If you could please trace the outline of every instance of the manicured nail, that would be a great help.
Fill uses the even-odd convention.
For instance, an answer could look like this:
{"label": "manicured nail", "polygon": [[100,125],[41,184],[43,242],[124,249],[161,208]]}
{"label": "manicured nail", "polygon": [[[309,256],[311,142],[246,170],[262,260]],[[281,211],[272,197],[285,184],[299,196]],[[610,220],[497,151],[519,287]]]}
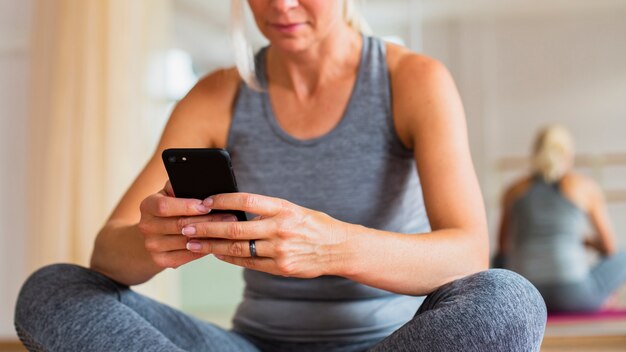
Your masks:
{"label": "manicured nail", "polygon": [[195,205],[195,207],[199,212],[204,213],[209,213],[211,209],[204,205],[204,203],[200,203],[200,204]]}
{"label": "manicured nail", "polygon": [[213,198],[210,197],[205,199],[204,198],[203,205],[206,207],[210,208],[213,204],[214,203]]}
{"label": "manicured nail", "polygon": [[182,229],[182,234],[186,236],[192,235],[196,234],[196,228],[192,226],[187,226]]}
{"label": "manicured nail", "polygon": [[216,258],[220,260],[224,260],[224,256],[222,255],[215,255]]}
{"label": "manicured nail", "polygon": [[191,242],[187,242],[186,246],[187,250],[192,251],[197,251],[201,249],[202,247],[202,246],[199,242],[195,242],[189,241]]}

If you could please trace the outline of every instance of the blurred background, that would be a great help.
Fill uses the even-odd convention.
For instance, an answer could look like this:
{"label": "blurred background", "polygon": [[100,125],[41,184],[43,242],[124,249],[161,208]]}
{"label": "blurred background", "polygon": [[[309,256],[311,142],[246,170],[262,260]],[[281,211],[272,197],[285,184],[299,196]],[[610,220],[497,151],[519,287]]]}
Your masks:
{"label": "blurred background", "polygon": [[[0,0],[0,283],[0,341],[16,340],[12,324],[13,307],[20,285],[33,270],[45,264],[63,261],[87,265],[95,235],[111,210],[155,148],[158,137],[173,106],[202,75],[233,63],[229,34],[229,1],[179,0]],[[620,247],[626,247],[626,14],[625,0],[369,0],[360,2],[361,10],[376,34],[441,60],[454,75],[466,108],[472,152],[486,202],[492,239],[496,233],[501,193],[507,184],[529,170],[527,158],[535,132],[547,123],[560,122],[570,128],[576,141],[577,170],[594,178],[604,190]],[[203,259],[175,270],[168,270],[138,290],[176,307],[226,326],[240,297],[243,283],[240,270],[212,259]],[[255,49],[265,44],[262,36],[250,29]]]}

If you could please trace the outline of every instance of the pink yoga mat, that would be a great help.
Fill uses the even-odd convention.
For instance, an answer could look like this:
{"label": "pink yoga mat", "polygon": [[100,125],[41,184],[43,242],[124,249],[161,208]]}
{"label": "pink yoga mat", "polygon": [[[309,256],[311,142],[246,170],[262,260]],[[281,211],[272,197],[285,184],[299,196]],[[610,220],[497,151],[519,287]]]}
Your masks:
{"label": "pink yoga mat", "polygon": [[610,320],[626,320],[626,310],[607,310],[603,311],[595,312],[573,313],[548,313],[548,322],[578,322],[587,321]]}

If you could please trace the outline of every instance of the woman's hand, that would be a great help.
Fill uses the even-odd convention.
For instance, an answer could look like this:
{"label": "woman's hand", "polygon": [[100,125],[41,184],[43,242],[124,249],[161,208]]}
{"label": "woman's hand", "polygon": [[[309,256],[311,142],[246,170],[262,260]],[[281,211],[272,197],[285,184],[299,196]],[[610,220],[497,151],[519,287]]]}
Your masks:
{"label": "woman's hand", "polygon": [[186,249],[187,239],[182,233],[185,226],[197,223],[221,222],[236,221],[236,216],[229,214],[209,214],[210,209],[203,205],[203,200],[175,198],[169,180],[163,190],[144,199],[140,205],[141,217],[138,228],[144,239],[144,245],[155,263],[162,268],[176,268],[186,263],[204,256],[206,254],[195,252],[191,252]]}
{"label": "woman's hand", "polygon": [[[189,251],[198,255],[214,254],[218,259],[240,266],[277,275],[304,278],[311,278],[323,275],[336,274],[336,270],[343,257],[336,254],[336,247],[346,241],[345,224],[323,213],[304,208],[282,199],[246,193],[230,193],[217,195],[206,199],[202,204],[210,209],[241,210],[261,216],[246,222],[195,222],[184,227],[181,231],[190,239],[187,245]],[[251,257],[250,240],[255,240],[256,257]]]}

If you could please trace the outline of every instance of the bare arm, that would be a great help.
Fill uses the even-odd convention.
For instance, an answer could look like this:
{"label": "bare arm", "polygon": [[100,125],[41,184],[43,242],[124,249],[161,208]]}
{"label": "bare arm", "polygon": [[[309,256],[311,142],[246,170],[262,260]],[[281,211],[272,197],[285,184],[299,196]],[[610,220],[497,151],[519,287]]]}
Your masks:
{"label": "bare arm", "polygon": [[510,226],[513,204],[518,199],[527,191],[531,182],[531,177],[526,177],[512,184],[505,192],[502,198],[501,205],[501,216],[498,235],[498,247],[496,251],[496,255],[507,255],[511,249],[511,241]]}
{"label": "bare arm", "polygon": [[496,255],[507,255],[510,250],[510,236],[509,232],[510,220],[510,206],[509,202],[507,198],[508,192],[503,198],[501,204],[501,215],[498,233],[498,238],[497,240],[498,246],[496,249]]}
{"label": "bare arm", "polygon": [[413,148],[423,190],[425,204],[432,229],[431,233],[417,235],[399,234],[351,226],[347,260],[337,270],[345,276],[366,284],[396,292],[421,295],[431,292],[440,286],[455,279],[486,269],[488,265],[488,237],[483,200],[473,166],[468,143],[465,118],[460,98],[453,81],[446,69],[435,61],[412,54],[404,54],[392,70],[392,86],[397,128],[399,135],[406,145]]}
{"label": "bare arm", "polygon": [[589,195],[590,200],[589,202],[588,215],[596,233],[596,236],[585,241],[594,248],[598,250],[601,254],[606,256],[614,254],[616,251],[615,237],[609,218],[605,200],[601,189],[589,180],[588,181]]}
{"label": "bare arm", "polygon": [[[196,207],[198,201],[176,201],[163,186],[168,179],[160,158],[162,150],[171,147],[224,147],[231,109],[239,78],[231,70],[217,72],[200,81],[178,105],[173,112],[164,131],[155,153],[118,204],[107,222],[97,236],[91,260],[91,267],[119,282],[131,285],[143,283],[167,267],[175,267],[202,256],[185,250],[186,239],[180,235],[180,230],[187,222],[181,218],[205,214]],[[161,217],[171,218],[178,222],[172,229],[168,222],[162,222],[164,226],[170,226],[168,230],[154,226],[140,226],[140,221],[147,220],[154,225]],[[164,231],[171,235],[178,234],[178,236],[146,236],[157,234]],[[162,241],[169,241],[165,248]]]}

